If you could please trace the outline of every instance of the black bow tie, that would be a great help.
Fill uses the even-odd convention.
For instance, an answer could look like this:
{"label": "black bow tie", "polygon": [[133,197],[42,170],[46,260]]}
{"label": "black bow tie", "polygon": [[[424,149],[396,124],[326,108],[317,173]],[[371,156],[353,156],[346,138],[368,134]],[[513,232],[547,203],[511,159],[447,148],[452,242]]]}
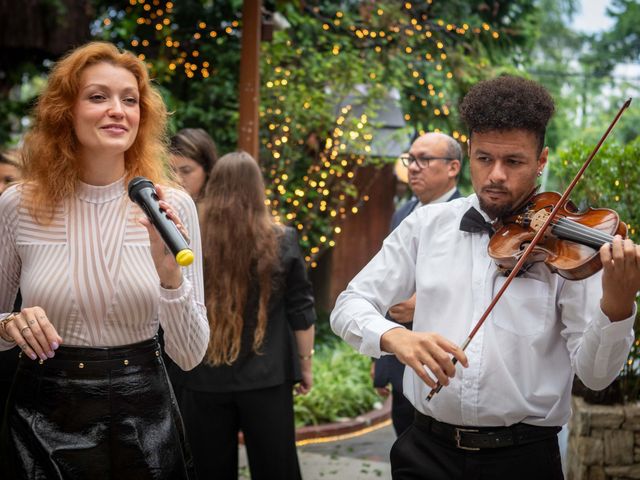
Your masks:
{"label": "black bow tie", "polygon": [[484,232],[488,233],[490,237],[494,234],[494,230],[492,224],[486,221],[480,212],[473,207],[470,207],[462,217],[459,228],[462,231],[473,233],[480,233]]}

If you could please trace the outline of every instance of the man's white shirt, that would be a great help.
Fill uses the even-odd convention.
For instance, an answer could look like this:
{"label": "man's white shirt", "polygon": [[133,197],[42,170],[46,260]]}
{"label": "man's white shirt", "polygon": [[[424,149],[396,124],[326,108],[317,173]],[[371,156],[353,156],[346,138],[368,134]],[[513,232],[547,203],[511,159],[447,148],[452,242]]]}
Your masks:
{"label": "man's white shirt", "polygon": [[[465,351],[469,361],[468,369],[457,364],[455,378],[427,403],[426,398],[431,389],[409,368],[405,369],[403,386],[405,395],[420,412],[450,424],[476,426],[505,426],[520,422],[543,426],[560,426],[567,422],[570,414],[570,396],[574,371],[589,388],[604,388],[616,377],[625,361],[634,338],[632,329],[636,311],[627,319],[613,323],[602,313],[599,304],[602,293],[601,272],[582,281],[570,281],[550,272],[544,264],[536,263],[522,276],[516,277]],[[435,332],[461,346],[506,279],[499,271],[487,252],[489,235],[459,231],[460,219],[471,206],[481,211],[476,194],[446,203],[430,204],[416,209],[386,239],[381,250],[353,280],[339,297],[330,318],[333,330],[364,355],[378,357],[386,352],[380,351],[380,336],[392,328],[405,328],[384,318],[388,308],[416,293],[416,306],[412,330],[418,332]]]}

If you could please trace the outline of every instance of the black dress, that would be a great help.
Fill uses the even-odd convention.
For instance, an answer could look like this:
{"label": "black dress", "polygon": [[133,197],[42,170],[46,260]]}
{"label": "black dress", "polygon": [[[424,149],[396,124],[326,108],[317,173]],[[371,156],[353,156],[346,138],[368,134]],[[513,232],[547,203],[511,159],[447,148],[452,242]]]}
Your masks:
{"label": "black dress", "polygon": [[231,365],[213,367],[203,363],[189,372],[184,372],[173,366],[170,371],[192,450],[196,471],[199,478],[236,479],[238,470],[238,431],[243,431],[252,479],[299,479],[300,473],[295,446],[292,385],[300,380],[300,371],[294,331],[308,329],[316,319],[311,285],[307,277],[306,266],[299,248],[295,229],[285,228],[280,241],[280,262],[274,280],[269,304],[267,327],[259,356],[252,351],[253,333],[256,327],[259,295],[257,280],[250,287],[245,311],[240,353],[238,359]]}

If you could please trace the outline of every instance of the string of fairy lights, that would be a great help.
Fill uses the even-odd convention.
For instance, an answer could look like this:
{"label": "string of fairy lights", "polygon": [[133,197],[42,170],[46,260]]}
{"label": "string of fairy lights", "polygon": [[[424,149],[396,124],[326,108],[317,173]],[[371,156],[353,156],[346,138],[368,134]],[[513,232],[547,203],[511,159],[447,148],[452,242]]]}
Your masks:
{"label": "string of fairy lights", "polygon": [[[299,231],[302,242],[308,246],[305,258],[311,268],[316,268],[319,254],[336,244],[335,236],[342,232],[342,224],[348,215],[355,215],[369,199],[366,186],[355,192],[352,184],[359,168],[365,164],[374,138],[374,129],[367,115],[354,116],[350,104],[340,110],[326,138],[316,138],[317,149],[313,161],[301,178],[293,173],[291,150],[305,148],[308,142],[306,126],[276,106],[283,103],[294,81],[291,70],[275,62],[267,55],[265,60],[268,67],[263,84],[265,95],[270,98],[269,107],[262,107],[260,113],[263,126],[262,145],[272,158],[263,161],[266,177],[272,181],[266,191],[268,205],[277,221],[290,224]],[[320,7],[310,7],[310,11],[321,22],[323,31],[340,35],[348,41],[382,55],[391,44],[406,56],[405,64],[410,76],[417,85],[416,93],[409,98],[416,108],[430,111],[434,117],[448,117],[450,112],[444,87],[455,75],[448,65],[448,42],[455,42],[455,36],[489,34],[495,41],[501,36],[486,23],[473,27],[465,23],[458,25],[439,19],[431,19],[410,1],[400,4],[406,15],[394,17],[395,21],[383,26],[384,19],[390,15],[381,7],[374,7],[368,22],[350,20],[345,12],[338,10],[330,17],[324,17]],[[219,41],[239,36],[240,22],[234,19],[215,26],[199,20],[192,26],[177,25],[173,22],[175,2],[160,0],[129,0],[128,15],[133,15],[139,28],[129,44],[143,61],[161,47],[170,59],[166,67],[173,75],[181,71],[189,80],[198,77],[206,79],[212,75],[215,59],[208,58],[200,51],[204,42]],[[116,12],[108,12],[102,22],[107,29],[119,21]],[[329,48],[331,55],[338,57],[346,50],[338,41]],[[367,74],[369,83],[378,81],[380,74],[372,67]],[[361,144],[361,153],[350,153],[348,146],[355,142]],[[315,99],[302,99],[303,110],[310,110]],[[455,130],[449,133],[461,142],[467,141],[466,136]],[[318,229],[316,217],[328,219],[323,228]],[[412,121],[411,112],[404,113],[405,122]],[[431,4],[433,0],[427,0],[422,4]]]}

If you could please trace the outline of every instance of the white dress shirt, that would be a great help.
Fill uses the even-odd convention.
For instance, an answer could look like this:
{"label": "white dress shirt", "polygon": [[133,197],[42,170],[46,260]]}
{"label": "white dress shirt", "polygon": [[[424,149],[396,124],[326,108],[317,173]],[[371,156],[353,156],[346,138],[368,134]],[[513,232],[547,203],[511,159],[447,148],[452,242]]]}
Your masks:
{"label": "white dress shirt", "polygon": [[[520,422],[543,426],[562,426],[570,417],[570,396],[574,372],[591,389],[602,389],[615,379],[627,357],[633,338],[633,316],[612,324],[599,307],[602,290],[600,273],[581,281],[569,281],[552,272],[542,263],[536,263],[523,276],[515,278],[465,352],[469,362],[468,369],[457,364],[455,378],[427,403],[426,398],[431,389],[409,368],[405,369],[403,386],[405,395],[420,412],[450,424],[474,426],[506,426]],[[460,232],[459,225],[463,215],[472,205],[481,212],[476,195],[447,202],[418,208],[386,239],[381,250],[350,283],[338,299],[331,316],[331,324],[334,331],[364,355],[378,357],[385,353],[380,350],[380,336],[392,328],[405,328],[384,318],[384,313],[393,305],[417,293],[413,327],[415,332],[435,332],[461,345],[506,279],[499,271],[487,252],[488,234]]]}

